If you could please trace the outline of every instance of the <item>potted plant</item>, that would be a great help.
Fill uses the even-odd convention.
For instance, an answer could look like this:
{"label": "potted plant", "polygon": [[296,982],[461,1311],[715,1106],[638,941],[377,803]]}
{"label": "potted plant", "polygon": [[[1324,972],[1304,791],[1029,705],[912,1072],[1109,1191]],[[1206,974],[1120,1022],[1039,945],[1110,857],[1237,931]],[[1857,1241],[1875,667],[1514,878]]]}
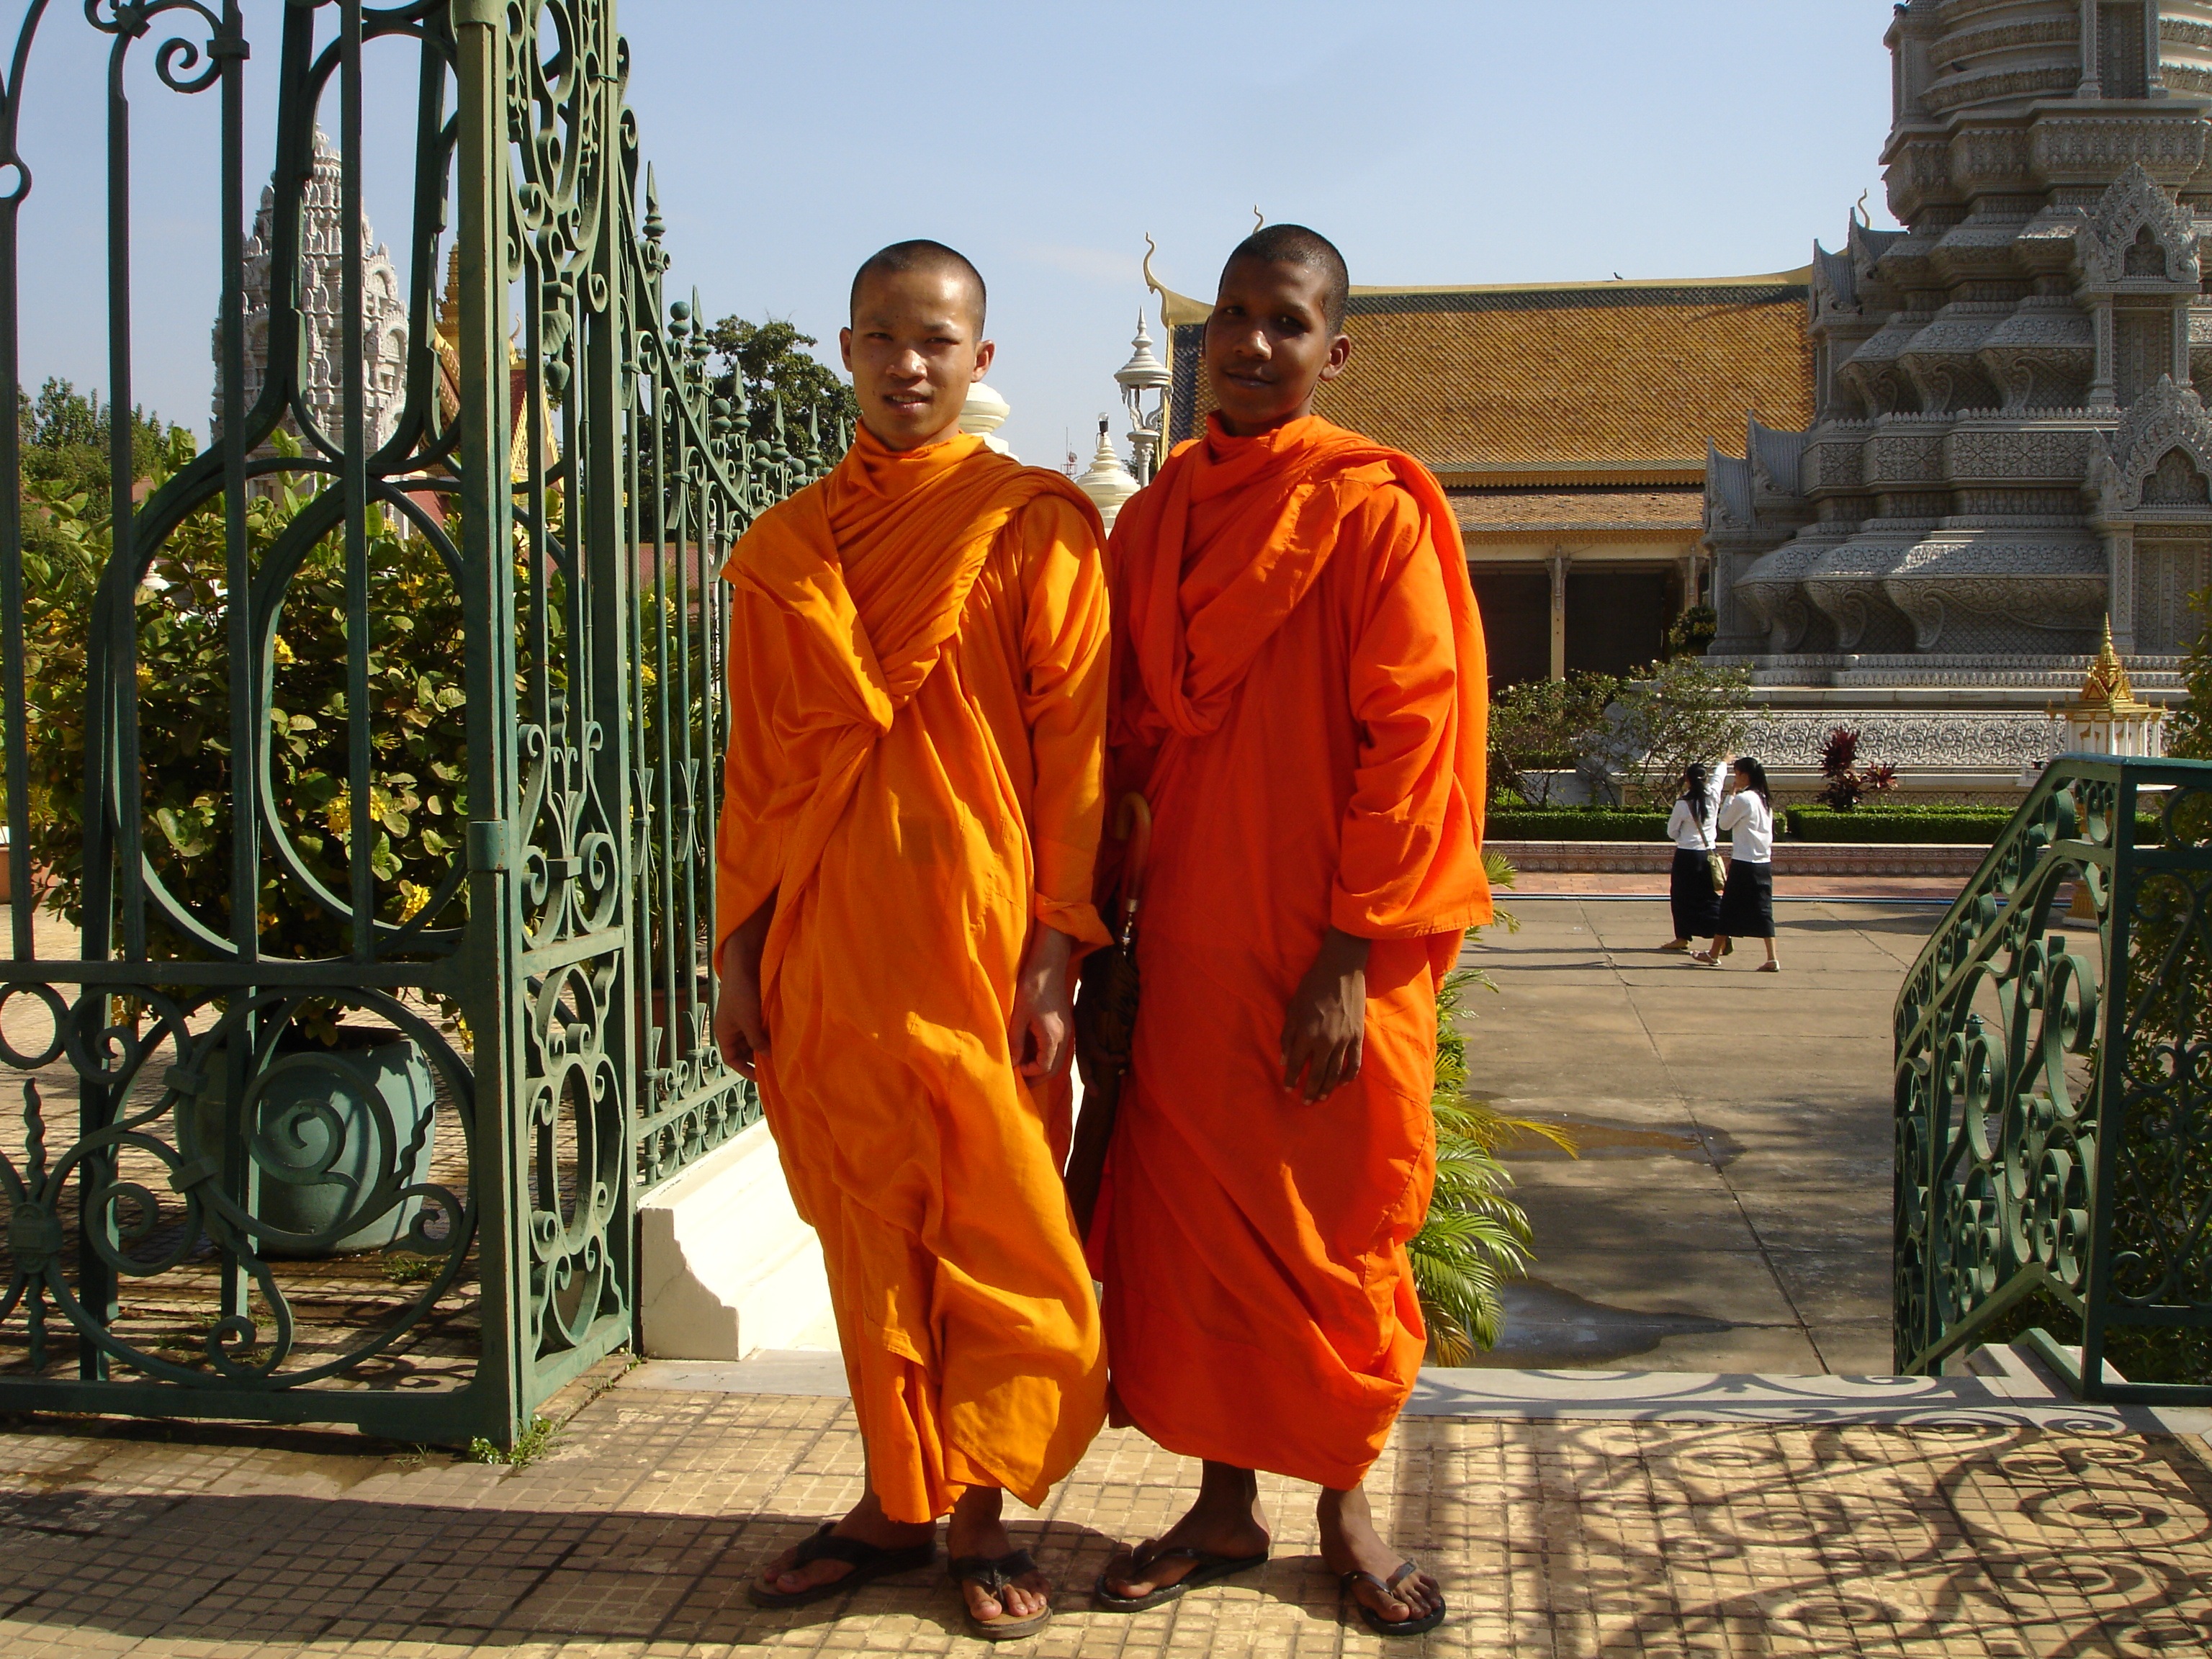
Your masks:
{"label": "potted plant", "polygon": [[[346,908],[356,854],[368,861],[386,951],[431,946],[428,930],[462,921],[466,898],[453,874],[466,817],[461,600],[440,554],[425,537],[404,536],[372,508],[368,678],[372,757],[369,799],[357,808],[349,787],[346,568],[338,537],[325,536],[298,557],[259,667],[267,726],[260,763],[270,796],[256,907],[260,953],[266,959],[334,962],[333,981],[343,984],[353,938]],[[387,1024],[363,1023],[343,996],[273,998],[264,994],[251,1010],[216,999],[222,1017],[214,1032],[178,1038],[180,1062],[169,1079],[173,1136],[185,1159],[214,1159],[224,1191],[252,1194],[252,1249],[267,1255],[315,1255],[387,1248],[410,1237],[435,1148],[436,1091],[422,1045]],[[157,961],[205,959],[211,954],[197,929],[223,938],[232,932],[230,662],[222,510],[219,500],[193,510],[167,536],[136,594],[143,838],[149,870],[188,922],[149,906],[149,954]],[[84,500],[26,489],[38,534],[26,536],[26,612],[31,687],[29,819],[49,880],[46,908],[76,924],[83,909],[86,629],[108,544],[107,523]],[[254,566],[265,572],[285,532],[313,499],[278,484],[248,504],[247,524]],[[155,486],[191,459],[190,436],[174,429]],[[252,1030],[252,1061],[234,1066],[230,1043]]]}

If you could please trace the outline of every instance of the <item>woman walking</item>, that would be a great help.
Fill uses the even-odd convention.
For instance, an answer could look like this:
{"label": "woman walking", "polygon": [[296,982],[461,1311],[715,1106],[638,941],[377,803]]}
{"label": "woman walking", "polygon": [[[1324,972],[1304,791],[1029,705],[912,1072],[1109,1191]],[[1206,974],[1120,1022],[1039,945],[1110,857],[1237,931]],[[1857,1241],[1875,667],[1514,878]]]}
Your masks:
{"label": "woman walking", "polygon": [[1735,937],[1759,938],[1765,941],[1766,958],[1758,971],[1778,972],[1772,916],[1771,846],[1773,818],[1768,781],[1761,763],[1752,757],[1740,757],[1733,763],[1730,793],[1720,807],[1717,821],[1718,828],[1731,834],[1732,854],[1711,949],[1696,953],[1694,961],[1717,966]]}
{"label": "woman walking", "polygon": [[1668,888],[1674,937],[1661,951],[1687,953],[1695,937],[1718,934],[1720,913],[1715,817],[1723,764],[1717,763],[1711,769],[1694,763],[1685,769],[1668,823],[1668,834],[1674,847]]}

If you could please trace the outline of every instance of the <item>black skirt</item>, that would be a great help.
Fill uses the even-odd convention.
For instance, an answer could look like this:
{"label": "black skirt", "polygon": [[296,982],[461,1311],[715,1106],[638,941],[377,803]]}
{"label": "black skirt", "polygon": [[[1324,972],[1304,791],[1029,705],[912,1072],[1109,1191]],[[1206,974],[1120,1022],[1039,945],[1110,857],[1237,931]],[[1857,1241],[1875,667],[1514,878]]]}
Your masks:
{"label": "black skirt", "polygon": [[1669,895],[1674,939],[1682,939],[1709,938],[1720,933],[1720,895],[1713,889],[1709,870],[1709,854],[1704,851],[1676,848],[1671,866]]}
{"label": "black skirt", "polygon": [[1720,900],[1717,934],[1735,938],[1771,939],[1776,936],[1772,916],[1772,878],[1771,863],[1731,860],[1726,885]]}

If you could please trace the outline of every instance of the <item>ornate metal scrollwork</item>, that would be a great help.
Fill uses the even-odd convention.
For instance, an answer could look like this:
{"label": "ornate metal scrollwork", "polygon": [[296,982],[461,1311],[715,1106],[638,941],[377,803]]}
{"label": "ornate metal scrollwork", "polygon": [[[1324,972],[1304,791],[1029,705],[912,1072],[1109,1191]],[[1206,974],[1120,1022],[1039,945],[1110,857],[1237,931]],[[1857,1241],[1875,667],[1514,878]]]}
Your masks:
{"label": "ornate metal scrollwork", "polygon": [[[179,94],[222,88],[225,198],[216,441],[142,501],[118,473],[112,546],[89,624],[82,937],[62,948],[35,914],[27,774],[24,567],[20,515],[0,503],[0,712],[4,712],[14,952],[0,970],[0,1062],[20,1079],[21,1121],[0,1124],[0,1405],[343,1421],[419,1440],[507,1439],[563,1380],[630,1334],[636,1193],[725,1141],[757,1112],[749,1087],[714,1054],[708,1018],[724,641],[720,564],[754,515],[827,470],[842,435],[784,428],[763,443],[714,383],[696,300],[665,304],[664,229],[623,93],[629,63],[610,0],[288,5],[271,51],[250,58],[239,0],[86,0],[84,20],[112,39],[111,179],[127,190],[131,161],[122,58],[149,39],[158,81]],[[358,270],[365,45],[413,44],[417,164],[398,413],[366,419],[368,362],[345,348],[310,397],[301,198],[333,189],[343,270]],[[183,879],[140,810],[162,781],[146,744],[137,634],[154,573],[190,534],[215,549],[204,583],[234,768],[219,808],[228,880]],[[392,615],[386,564],[404,552],[469,693],[439,708],[468,738],[449,837],[427,843],[400,810],[364,651]],[[276,776],[295,623],[319,605],[341,618],[345,691],[331,706],[338,793],[307,805]],[[275,164],[252,259],[267,264],[266,350],[246,386],[248,179],[241,89],[249,61],[276,86]],[[0,250],[11,251],[30,173],[16,142],[23,76],[48,0],[32,0],[0,99]],[[129,246],[111,252],[111,401],[130,408]],[[328,951],[269,949],[271,906],[328,929]],[[360,282],[332,281],[351,338],[362,334]],[[0,317],[0,362],[15,375],[18,319]],[[366,1048],[312,1042],[367,1027]],[[0,432],[0,473],[21,469]]]}
{"label": "ornate metal scrollwork", "polygon": [[[2212,1326],[2212,763],[2063,757],[2053,762],[1917,959],[1896,1000],[1896,1355],[1900,1371],[1933,1371],[2024,1296],[2045,1291],[2082,1320],[2083,1342],[2077,1359],[2038,1337],[2090,1397],[2212,1397],[2212,1389],[2112,1382],[2105,1374],[2105,1342],[2114,1328],[2132,1324]],[[2051,912],[2075,884],[2094,919],[2094,950]],[[2138,814],[2154,814],[2156,836],[2137,836]]]}

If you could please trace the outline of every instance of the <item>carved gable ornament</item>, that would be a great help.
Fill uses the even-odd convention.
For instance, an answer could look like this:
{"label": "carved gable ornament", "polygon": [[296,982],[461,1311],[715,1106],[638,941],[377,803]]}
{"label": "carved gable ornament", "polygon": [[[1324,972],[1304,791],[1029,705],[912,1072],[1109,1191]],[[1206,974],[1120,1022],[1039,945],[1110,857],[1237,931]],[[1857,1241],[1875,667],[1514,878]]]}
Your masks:
{"label": "carved gable ornament", "polygon": [[2088,222],[2075,233],[2075,252],[2084,289],[2113,289],[2130,279],[2146,279],[2195,289],[2201,280],[2194,213],[2174,200],[2140,162],[2134,162],[2106,190]]}
{"label": "carved gable ornament", "polygon": [[2101,448],[2093,448],[2088,483],[2097,491],[2104,517],[2154,508],[2195,507],[2212,509],[2212,419],[2193,387],[2176,387],[2170,376],[2161,376],[2156,386],[2130,407],[2119,428]]}

